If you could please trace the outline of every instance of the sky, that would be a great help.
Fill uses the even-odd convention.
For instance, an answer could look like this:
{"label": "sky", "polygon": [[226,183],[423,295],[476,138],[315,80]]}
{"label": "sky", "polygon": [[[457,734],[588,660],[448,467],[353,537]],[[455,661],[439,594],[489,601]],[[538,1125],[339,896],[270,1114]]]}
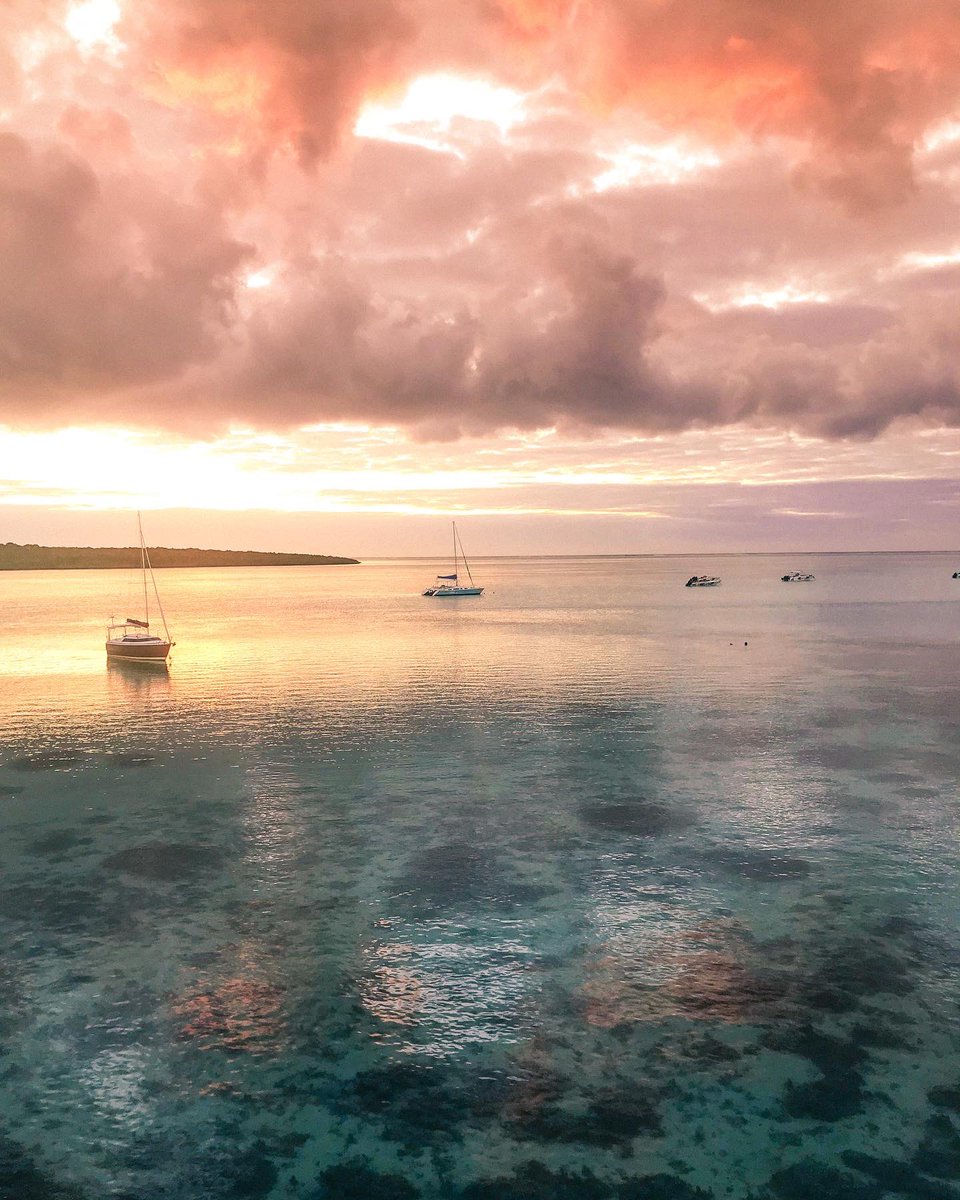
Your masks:
{"label": "sky", "polygon": [[631,553],[786,550],[957,549],[960,538],[960,7],[948,0],[437,0],[3,0],[0,4],[0,541],[129,545],[138,508],[152,543],[376,555],[441,553],[455,516],[471,553]]}

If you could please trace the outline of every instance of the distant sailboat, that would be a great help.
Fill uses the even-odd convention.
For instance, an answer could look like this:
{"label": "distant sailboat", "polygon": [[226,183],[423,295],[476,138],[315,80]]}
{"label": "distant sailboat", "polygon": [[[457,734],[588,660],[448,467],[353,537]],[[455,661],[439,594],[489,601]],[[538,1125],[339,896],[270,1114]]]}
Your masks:
{"label": "distant sailboat", "polygon": [[[144,615],[142,619],[126,617],[122,623],[113,618],[107,628],[105,648],[108,660],[119,660],[164,665],[173,645],[167,625],[143,535],[140,514],[137,513],[140,544],[140,562],[142,578]],[[164,638],[150,634],[149,597],[147,583],[148,571],[164,632]]]}
{"label": "distant sailboat", "polygon": [[[475,585],[454,521],[453,528],[454,572],[448,575],[438,575],[434,584],[423,592],[422,595],[438,598],[448,598],[478,596],[483,593],[484,587]],[[459,564],[461,558],[469,581],[469,586],[460,583]]]}

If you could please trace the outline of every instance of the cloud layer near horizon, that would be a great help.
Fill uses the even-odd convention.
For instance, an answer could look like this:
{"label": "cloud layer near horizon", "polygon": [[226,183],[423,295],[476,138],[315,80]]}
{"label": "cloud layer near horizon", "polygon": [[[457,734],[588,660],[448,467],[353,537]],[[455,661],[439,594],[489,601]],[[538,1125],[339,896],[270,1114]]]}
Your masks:
{"label": "cloud layer near horizon", "polygon": [[723,0],[706,8],[689,0],[502,0],[449,7],[432,0],[272,0],[163,0],[114,10],[111,0],[12,2],[0,18],[0,420],[28,428],[107,420],[199,432],[241,422],[268,429],[341,419],[402,427],[420,438],[441,440],[505,429],[616,428],[656,433],[747,423],[828,437],[871,436],[907,416],[945,427],[960,424],[960,248],[954,240],[960,184],[960,11],[944,2]]}

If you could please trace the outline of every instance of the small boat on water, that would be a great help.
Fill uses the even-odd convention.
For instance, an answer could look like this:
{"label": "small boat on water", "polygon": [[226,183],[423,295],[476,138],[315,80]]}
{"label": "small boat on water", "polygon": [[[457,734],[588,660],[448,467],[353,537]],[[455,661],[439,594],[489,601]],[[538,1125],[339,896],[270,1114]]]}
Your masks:
{"label": "small boat on water", "polygon": [[952,574],[951,578],[955,580],[960,580],[960,571],[957,571]]}
{"label": "small boat on water", "polygon": [[721,585],[721,578],[713,576],[693,576],[685,584],[686,587],[709,587]]}
{"label": "small boat on water", "polygon": [[[107,628],[105,645],[108,661],[125,661],[164,666],[174,643],[170,636],[143,536],[141,520],[138,512],[138,529],[140,541],[140,562],[142,579],[144,618],[125,617],[122,622],[113,617]],[[148,572],[164,632],[164,638],[150,632],[149,596],[147,582]]]}
{"label": "small boat on water", "polygon": [[780,577],[782,582],[807,582],[816,580],[814,574],[806,574],[799,572],[793,572]]}
{"label": "small boat on water", "polygon": [[[424,590],[423,595],[436,598],[449,598],[479,596],[483,593],[484,587],[475,585],[454,521],[453,526],[454,570],[450,575],[438,575],[433,585]],[[460,582],[459,563],[462,559],[469,584]]]}

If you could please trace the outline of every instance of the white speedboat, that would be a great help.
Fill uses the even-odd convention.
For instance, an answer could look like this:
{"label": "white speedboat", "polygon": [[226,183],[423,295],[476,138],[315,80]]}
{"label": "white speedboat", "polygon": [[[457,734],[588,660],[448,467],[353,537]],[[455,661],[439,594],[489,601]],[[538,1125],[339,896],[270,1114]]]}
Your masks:
{"label": "white speedboat", "polygon": [[[126,617],[122,622],[113,617],[107,628],[105,645],[108,661],[124,661],[155,665],[165,665],[173,643],[165,619],[143,534],[139,512],[138,521],[144,612],[143,618]],[[163,638],[150,632],[149,597],[147,583],[148,572],[164,632]]]}
{"label": "white speedboat", "polygon": [[[423,591],[422,595],[437,598],[450,598],[480,596],[485,588],[474,583],[454,521],[453,527],[454,569],[452,574],[437,576],[434,584]],[[461,559],[469,583],[460,582],[459,566]]]}
{"label": "white speedboat", "polygon": [[711,587],[721,585],[721,578],[713,576],[693,576],[685,584],[686,587]]}
{"label": "white speedboat", "polygon": [[782,582],[807,582],[816,580],[814,574],[806,574],[799,572],[793,572],[780,577]]}

